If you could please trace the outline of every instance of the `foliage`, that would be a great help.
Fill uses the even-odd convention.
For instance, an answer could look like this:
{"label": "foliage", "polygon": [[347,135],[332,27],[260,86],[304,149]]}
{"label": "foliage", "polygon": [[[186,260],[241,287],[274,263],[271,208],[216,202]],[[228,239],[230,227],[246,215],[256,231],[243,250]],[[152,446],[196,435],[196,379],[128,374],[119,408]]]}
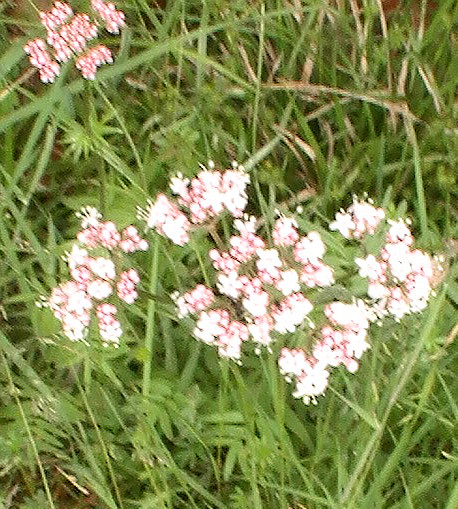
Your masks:
{"label": "foliage", "polygon": [[[324,1],[310,2],[186,1],[174,0],[151,2],[137,0],[118,5],[126,12],[127,28],[111,45],[119,46],[115,63],[100,70],[94,83],[85,81],[69,67],[53,85],[43,85],[28,67],[22,45],[40,29],[35,12],[17,1],[0,4],[0,340],[1,359],[0,498],[5,508],[252,508],[457,507],[458,499],[456,310],[458,305],[457,220],[457,43],[455,36],[458,5],[452,0],[444,0],[415,25],[407,8],[392,13],[385,22],[376,2],[363,1],[359,16],[355,10],[356,2]],[[169,292],[198,279],[198,262],[193,252],[155,240],[149,253],[136,255],[145,287],[127,319],[130,324],[117,351],[63,340],[51,315],[34,304],[66,275],[62,256],[80,225],[73,214],[83,205],[97,206],[106,218],[124,227],[134,221],[136,207],[163,190],[177,170],[191,177],[206,160],[245,162],[259,197],[256,214],[268,216],[279,202],[303,206],[305,220],[324,227],[338,209],[351,203],[351,193],[368,193],[381,205],[408,212],[423,248],[445,254],[447,269],[435,300],[423,315],[409,317],[398,327],[376,329],[357,377],[340,371],[318,407],[306,407],[289,396],[288,388],[269,357],[254,358],[240,367],[224,362],[189,336],[188,329],[172,314]]]}

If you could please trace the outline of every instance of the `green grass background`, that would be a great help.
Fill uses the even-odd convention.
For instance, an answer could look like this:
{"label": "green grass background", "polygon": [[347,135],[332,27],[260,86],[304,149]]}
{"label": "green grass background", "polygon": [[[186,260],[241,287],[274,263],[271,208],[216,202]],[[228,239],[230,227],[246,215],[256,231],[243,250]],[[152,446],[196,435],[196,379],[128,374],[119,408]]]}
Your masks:
{"label": "green grass background", "polygon": [[[458,2],[441,0],[434,11],[417,1],[417,21],[412,20],[409,1],[385,19],[378,0],[363,0],[360,12],[354,0],[221,1],[167,0],[160,4],[144,0],[116,2],[126,13],[128,25],[120,37],[101,37],[116,53],[115,65],[103,67],[94,83],[83,81],[69,63],[54,85],[41,85],[21,48],[28,38],[42,35],[33,3],[6,1],[0,4],[0,483],[0,507],[28,509],[57,508],[143,509],[168,508],[286,509],[339,508],[458,508],[457,284],[458,36]],[[74,214],[82,205],[94,205],[122,227],[135,221],[136,207],[166,188],[168,179],[178,171],[192,177],[209,158],[226,167],[234,159],[246,164],[252,177],[251,211],[269,216],[277,203],[302,204],[304,219],[325,228],[335,211],[351,202],[351,195],[367,193],[380,204],[410,215],[420,247],[445,255],[443,280],[427,312],[391,327],[375,328],[371,333],[371,347],[355,376],[338,369],[326,396],[314,407],[294,401],[271,356],[249,359],[241,367],[218,360],[216,354],[190,337],[188,326],[176,322],[166,297],[171,290],[185,288],[200,279],[197,257],[205,257],[205,236],[191,248],[172,247],[162,239],[150,236],[151,250],[135,256],[144,281],[141,297],[124,318],[127,328],[118,351],[64,341],[51,314],[37,308],[34,302],[67,276],[61,256],[69,247],[79,226]],[[87,8],[86,2],[73,2],[75,10]]]}

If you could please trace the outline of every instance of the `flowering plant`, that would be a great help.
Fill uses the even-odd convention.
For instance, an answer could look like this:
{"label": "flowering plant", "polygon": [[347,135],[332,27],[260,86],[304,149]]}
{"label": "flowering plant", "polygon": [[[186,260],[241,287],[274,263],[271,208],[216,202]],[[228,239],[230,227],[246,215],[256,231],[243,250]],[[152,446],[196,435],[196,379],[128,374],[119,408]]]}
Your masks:
{"label": "flowering plant", "polygon": [[[97,69],[100,65],[113,62],[112,54],[109,48],[102,43],[87,50],[87,42],[97,37],[99,24],[103,23],[107,31],[113,34],[118,34],[120,29],[125,23],[125,17],[123,12],[116,9],[113,3],[105,3],[101,0],[91,0],[91,6],[98,19],[94,21],[87,13],[74,14],[70,5],[64,2],[57,1],[50,12],[39,11],[40,22],[46,30],[46,41],[39,38],[28,41],[23,50],[28,54],[31,65],[38,69],[41,81],[45,83],[51,83],[60,72],[59,62],[63,63],[69,60],[73,55],[77,56],[75,63],[76,68],[80,70],[83,77],[94,81]],[[46,43],[53,49],[54,61],[47,49]]]}
{"label": "flowering plant", "polygon": [[[100,214],[94,207],[85,207],[79,215],[82,229],[77,235],[77,241],[65,258],[72,278],[54,288],[49,299],[43,300],[41,304],[51,309],[54,315],[62,324],[64,334],[72,341],[85,341],[91,321],[91,313],[94,308],[101,340],[105,347],[109,344],[118,346],[122,330],[121,324],[115,316],[117,312],[117,303],[122,302],[132,304],[138,297],[136,286],[140,280],[138,273],[133,267],[122,271],[122,253],[131,253],[148,249],[148,242],[140,237],[136,228],[131,225],[127,227],[120,233],[113,222],[103,222]],[[106,300],[110,297],[115,298],[115,304]]]}
{"label": "flowering plant", "polygon": [[[375,207],[371,201],[360,201],[356,198],[347,210],[338,212],[328,229],[338,232],[345,242],[353,243],[358,255],[343,272],[332,261],[322,234],[316,230],[303,231],[300,207],[293,216],[276,210],[277,217],[271,226],[259,218],[245,213],[248,202],[246,189],[250,179],[244,168],[236,163],[228,170],[218,171],[211,162],[192,179],[184,178],[181,174],[171,179],[170,188],[176,199],[161,194],[137,215],[150,228],[179,246],[187,245],[198,228],[207,226],[214,245],[208,252],[208,261],[214,272],[193,288],[181,294],[176,291],[171,294],[178,318],[193,318],[192,335],[203,343],[216,347],[220,356],[241,363],[245,344],[252,344],[255,354],[279,352],[278,368],[287,381],[295,384],[293,395],[308,404],[325,392],[332,369],[342,365],[352,373],[356,372],[363,353],[370,348],[369,335],[370,324],[391,316],[398,321],[408,314],[423,311],[432,292],[433,264],[429,255],[413,247],[414,240],[407,221],[387,219],[385,210]],[[77,235],[78,243],[66,257],[72,279],[55,288],[45,303],[62,323],[64,333],[71,341],[85,340],[94,307],[102,343],[118,346],[122,330],[121,323],[114,316],[117,312],[116,304],[106,300],[116,292],[118,302],[133,303],[137,297],[138,272],[132,268],[120,272],[120,254],[149,249],[147,241],[141,238],[133,225],[119,233],[113,222],[103,222],[96,209],[88,207],[80,213],[82,230]],[[232,218],[233,230],[224,243],[213,223],[225,215]],[[344,286],[351,272],[352,277],[364,278],[367,282],[364,292],[350,291]]]}
{"label": "flowering plant", "polygon": [[[277,218],[271,227],[259,218],[245,214],[249,176],[242,167],[234,163],[232,170],[217,171],[211,162],[208,169],[204,167],[194,179],[186,179],[181,174],[171,180],[170,188],[176,199],[161,194],[138,214],[148,227],[180,246],[188,243],[195,229],[224,212],[233,219],[233,234],[228,236],[226,247],[212,227],[214,246],[207,253],[215,274],[183,294],[173,292],[178,318],[193,317],[193,336],[208,345],[215,345],[220,356],[241,362],[243,344],[252,343],[257,354],[263,349],[270,353],[280,346],[278,365],[286,380],[295,384],[294,396],[309,404],[326,390],[331,368],[343,365],[352,373],[358,369],[358,361],[369,346],[368,335],[370,324],[389,316],[399,321],[407,314],[422,311],[426,306],[430,295],[433,272],[431,258],[422,251],[412,248],[413,238],[407,223],[401,219],[395,221],[387,220],[385,210],[376,207],[369,201],[355,200],[348,210],[339,212],[329,227],[355,246],[362,256],[355,258],[352,271],[367,279],[367,291],[362,296],[346,291],[345,298],[325,298],[325,289],[340,289],[338,275],[327,259],[327,247],[321,234],[315,230],[304,232],[299,226],[300,219],[277,211]],[[368,240],[377,234],[383,241],[373,254],[367,253]]]}

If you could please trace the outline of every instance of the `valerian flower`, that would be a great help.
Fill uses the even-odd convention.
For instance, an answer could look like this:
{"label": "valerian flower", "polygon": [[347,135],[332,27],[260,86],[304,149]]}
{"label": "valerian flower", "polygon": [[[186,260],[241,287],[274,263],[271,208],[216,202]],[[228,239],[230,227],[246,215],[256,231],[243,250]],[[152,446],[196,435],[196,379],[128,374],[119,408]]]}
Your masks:
{"label": "valerian flower", "polygon": [[64,334],[72,341],[85,341],[92,316],[93,308],[98,322],[100,337],[104,345],[111,344],[118,347],[122,330],[121,323],[115,317],[117,309],[115,304],[106,300],[116,296],[121,301],[131,305],[138,297],[137,286],[140,280],[136,269],[130,268],[119,273],[113,260],[113,256],[120,258],[121,253],[131,253],[148,249],[148,242],[140,237],[136,228],[131,225],[119,232],[115,224],[109,221],[103,221],[98,211],[92,207],[86,207],[80,214],[82,228],[77,235],[78,243],[74,244],[71,251],[65,256],[72,279],[59,285],[53,289],[49,298],[43,304],[51,309],[55,317],[61,322]]}
{"label": "valerian flower", "polygon": [[40,21],[46,31],[46,41],[39,38],[28,41],[24,47],[25,52],[29,55],[30,64],[38,69],[41,81],[45,83],[52,83],[60,73],[60,63],[64,63],[76,56],[75,67],[80,70],[84,78],[94,80],[96,75],[97,68],[104,64],[113,62],[113,57],[111,51],[107,46],[100,44],[88,49],[88,42],[97,38],[100,21],[104,24],[107,31],[114,34],[118,34],[121,27],[125,25],[125,17],[122,11],[116,10],[113,3],[105,3],[101,0],[92,0],[91,6],[98,19],[93,19],[86,13],[74,14],[70,5],[64,2],[57,1],[49,12],[39,11]]}

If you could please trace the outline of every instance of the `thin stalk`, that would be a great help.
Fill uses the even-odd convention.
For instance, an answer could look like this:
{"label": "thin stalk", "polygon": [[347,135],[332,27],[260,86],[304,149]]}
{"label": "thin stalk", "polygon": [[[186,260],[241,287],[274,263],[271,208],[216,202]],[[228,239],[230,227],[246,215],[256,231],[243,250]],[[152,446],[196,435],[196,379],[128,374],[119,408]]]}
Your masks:
{"label": "thin stalk", "polygon": [[92,372],[91,360],[90,355],[89,348],[87,348],[86,351],[84,359],[83,368],[84,383],[84,387],[86,391],[89,391],[91,386]]}
{"label": "thin stalk", "polygon": [[103,455],[106,463],[120,508],[123,509],[123,504],[119,488],[116,479],[113,467],[111,462],[109,453],[94,415],[88,401],[87,397],[86,392],[81,385],[79,381],[78,376],[76,372],[72,366],[73,375],[86,408],[93,426],[96,432],[96,434],[101,446]]}
{"label": "thin stalk", "polygon": [[211,282],[202,257],[199,251],[198,247],[195,242],[194,239],[191,239],[190,243],[195,253],[204,278],[205,282],[208,287],[212,287]]}
{"label": "thin stalk", "polygon": [[256,149],[257,126],[260,98],[261,94],[262,74],[263,54],[264,40],[265,24],[264,20],[265,12],[265,6],[263,3],[261,6],[259,33],[258,59],[257,64],[257,74],[256,87],[253,111],[252,138],[252,152],[254,153]]}
{"label": "thin stalk", "polygon": [[2,357],[5,367],[5,371],[6,371],[11,394],[15,400],[17,405],[32,448],[35,459],[39,469],[48,502],[50,509],[56,509],[52,497],[52,496],[46,476],[42,463],[40,459],[37,447],[26,417],[25,413],[20,400],[17,394],[18,391],[14,384],[8,364],[4,354],[2,352]]}
{"label": "thin stalk", "polygon": [[415,365],[418,361],[420,354],[431,334],[444,302],[446,293],[444,289],[431,307],[429,315],[426,320],[414,350],[406,357],[405,361],[398,371],[398,381],[391,391],[379,427],[375,429],[351,475],[348,480],[346,487],[342,495],[340,502],[344,504],[350,500],[355,501],[356,496],[350,498],[362,483],[367,475],[367,469],[373,460],[374,455],[387,424],[389,415],[409,380],[412,374]]}
{"label": "thin stalk", "polygon": [[[126,436],[131,435],[131,432],[126,425],[120,415],[115,405],[111,400],[105,390],[101,387],[101,391],[105,399],[113,414],[126,434]],[[159,493],[159,487],[153,475],[156,471],[147,463],[149,462],[142,461],[142,464],[145,470],[147,476],[150,482],[151,488],[153,492]],[[132,444],[136,451],[139,457],[141,458],[144,451],[140,448],[135,440],[133,440]]]}
{"label": "thin stalk", "polygon": [[128,142],[134,156],[135,161],[140,173],[140,179],[142,188],[146,190],[147,188],[147,181],[142,161],[135,145],[125,123],[123,119],[120,115],[118,111],[112,104],[100,87],[96,82],[95,87],[97,91],[111,110],[118,122]]}
{"label": "thin stalk", "polygon": [[417,211],[419,216],[421,233],[423,237],[428,233],[428,229],[426,205],[421,166],[421,159],[415,130],[412,122],[410,118],[405,117],[405,124],[409,139],[413,152],[413,157],[415,181],[416,192],[417,196]]}
{"label": "thin stalk", "polygon": [[[142,391],[143,396],[148,397],[150,393],[151,379],[155,328],[156,303],[155,299],[150,299],[148,303],[147,312],[147,319],[145,336],[146,359],[144,363]],[[150,284],[148,289],[150,294],[155,295],[157,291],[158,269],[159,240],[156,235],[154,238],[151,258],[150,277]]]}
{"label": "thin stalk", "polygon": [[99,175],[99,182],[100,186],[99,188],[100,192],[99,199],[99,205],[102,215],[106,215],[106,190],[107,186],[106,179],[106,174],[103,159],[101,159],[98,171]]}

